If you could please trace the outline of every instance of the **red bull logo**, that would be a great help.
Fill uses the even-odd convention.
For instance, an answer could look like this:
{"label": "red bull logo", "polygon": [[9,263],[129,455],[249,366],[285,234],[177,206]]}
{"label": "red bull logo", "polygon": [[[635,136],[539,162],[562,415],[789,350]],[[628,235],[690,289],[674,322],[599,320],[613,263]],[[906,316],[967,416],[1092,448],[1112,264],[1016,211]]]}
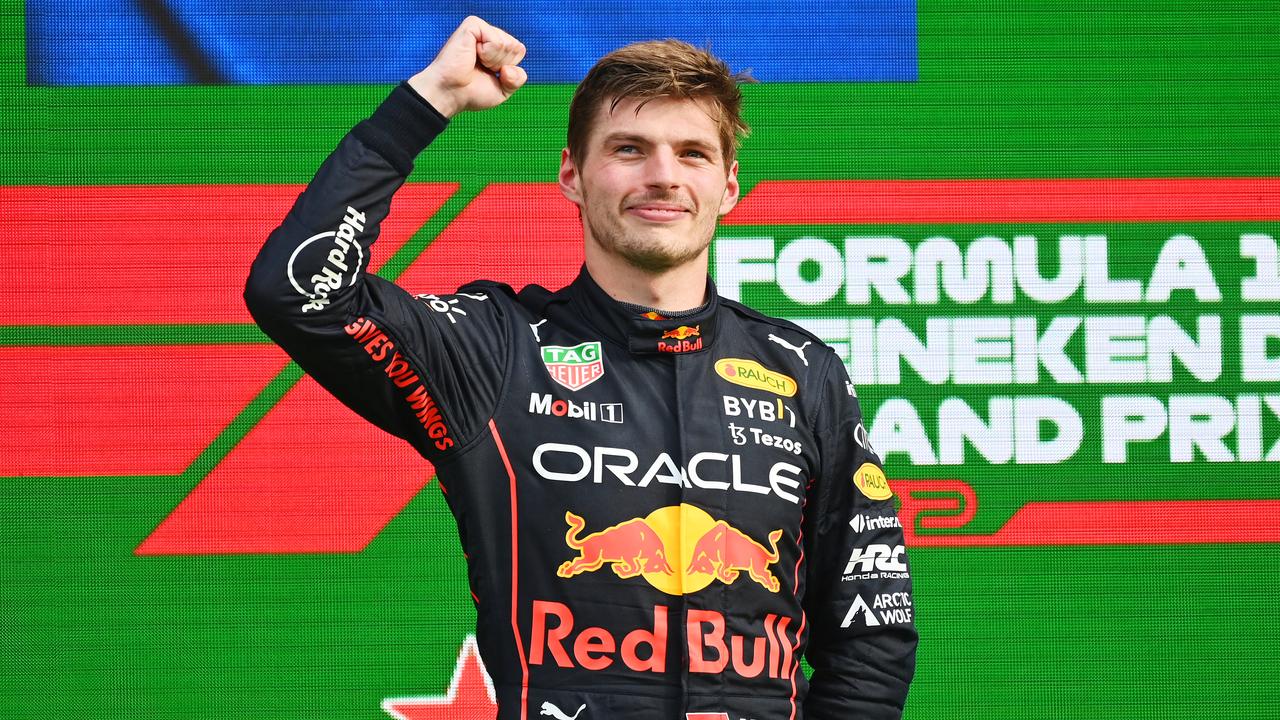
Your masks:
{"label": "red bull logo", "polygon": [[[623,632],[596,626],[581,627],[572,608],[560,602],[533,600],[528,664],[535,666],[554,664],[559,667],[600,671],[619,664],[635,672],[666,673],[670,631],[669,608],[663,605],[653,605],[652,618],[641,626]],[[727,624],[724,616],[716,610],[687,609],[683,630],[689,672],[715,675],[730,672],[746,678],[764,677],[778,679],[791,678],[799,667],[795,653],[799,633],[788,631],[792,618],[772,613],[765,615],[763,623],[749,630],[735,624],[736,632]],[[682,631],[678,624],[675,633]]]}
{"label": "red bull logo", "polygon": [[[784,532],[780,529],[768,533],[768,548],[724,520],[715,520],[702,509],[686,504],[658,508],[644,518],[634,518],[583,536],[586,522],[572,511],[565,514],[567,525],[566,544],[579,555],[562,563],[556,572],[559,577],[570,578],[582,573],[596,571],[607,565],[621,579],[641,577],[658,589],[673,596],[700,591],[716,580],[731,585],[745,572],[748,578],[771,592],[779,591],[780,582],[768,568],[779,560],[778,543]],[[669,557],[668,548],[679,548],[679,557]]]}
{"label": "red bull logo", "polygon": [[700,326],[691,327],[682,325],[673,330],[662,332],[661,339],[671,339],[684,340],[688,338],[700,336]]}
{"label": "red bull logo", "polygon": [[702,338],[700,332],[700,326],[691,327],[683,325],[671,330],[663,332],[657,346],[659,351],[679,353],[701,350],[703,346]]}
{"label": "red bull logo", "polygon": [[694,548],[693,556],[686,573],[713,573],[717,579],[726,584],[734,583],[742,570],[747,571],[750,578],[772,592],[778,592],[780,582],[769,572],[768,566],[778,561],[777,543],[782,534],[781,528],[769,534],[770,550],[722,520],[700,538]]}
{"label": "red bull logo", "polygon": [[673,572],[667,560],[664,542],[643,518],[632,519],[579,539],[578,535],[585,526],[584,519],[567,510],[565,517],[570,529],[566,532],[566,544],[580,553],[579,558],[563,563],[556,574],[563,578],[569,578],[581,573],[598,570],[606,563],[610,563],[612,569],[619,578],[631,578],[644,572],[669,574]]}

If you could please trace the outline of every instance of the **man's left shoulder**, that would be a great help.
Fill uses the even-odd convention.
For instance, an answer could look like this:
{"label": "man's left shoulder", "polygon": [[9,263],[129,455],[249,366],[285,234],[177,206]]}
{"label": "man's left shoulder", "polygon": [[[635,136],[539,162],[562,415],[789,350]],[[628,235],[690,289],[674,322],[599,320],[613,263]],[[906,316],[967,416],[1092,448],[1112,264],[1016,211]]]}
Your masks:
{"label": "man's left shoulder", "polygon": [[748,340],[759,351],[775,357],[796,373],[812,381],[817,379],[835,357],[835,351],[810,331],[791,321],[767,315],[736,301],[721,297],[720,302],[723,311],[731,313],[744,327]]}

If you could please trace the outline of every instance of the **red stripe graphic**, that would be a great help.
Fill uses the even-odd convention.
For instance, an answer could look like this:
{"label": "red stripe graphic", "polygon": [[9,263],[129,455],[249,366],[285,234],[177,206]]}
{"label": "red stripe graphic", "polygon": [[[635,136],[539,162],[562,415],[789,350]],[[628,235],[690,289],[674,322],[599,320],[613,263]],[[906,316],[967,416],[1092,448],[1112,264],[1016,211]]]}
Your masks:
{"label": "red stripe graphic", "polygon": [[583,261],[582,234],[575,206],[564,198],[555,184],[508,184],[488,185],[468,206],[430,245],[424,257],[399,276],[397,282],[412,292],[450,293],[463,283],[482,278],[508,283],[517,290],[532,282],[554,290],[573,281]]}
{"label": "red stripe graphic", "polygon": [[[0,187],[0,207],[9,229],[0,265],[0,325],[152,324],[161,323],[251,323],[241,294],[251,261],[270,232],[282,221],[303,185],[186,185],[168,186]],[[456,190],[456,184],[411,184],[402,187],[372,253],[370,267],[379,268]]]}
{"label": "red stripe graphic", "polygon": [[921,223],[925,224],[1124,221],[1135,222],[1280,220],[1280,178],[1175,178],[1165,179],[860,180],[826,181],[765,181],[758,184],[724,220],[725,225],[788,225]]}
{"label": "red stripe graphic", "polygon": [[[386,438],[390,455],[366,465],[345,461],[363,452],[350,438],[385,438],[315,388],[289,393],[224,461],[141,547],[138,552],[352,552],[364,547],[425,483],[430,472],[404,442]],[[957,217],[992,219],[1001,222],[1035,219],[1217,219],[1207,209],[1235,208],[1231,217],[1252,217],[1242,207],[1269,219],[1280,216],[1275,180],[1227,180],[860,182],[761,183],[728,218],[737,223],[934,221],[957,222]],[[581,232],[574,207],[561,197],[555,184],[499,184],[488,186],[398,279],[414,292],[445,292],[479,276],[504,281],[518,288],[532,281],[554,288],[570,281],[581,263]],[[1162,526],[1142,531],[1100,527],[1092,536],[1052,524],[1072,521],[1075,516],[1056,513],[1057,504],[1032,503],[1014,517],[1002,532],[987,536],[933,535],[907,530],[917,545],[945,545],[1022,543],[1075,544],[1082,537],[1120,537],[1113,542],[1198,542],[1182,528]],[[1004,209],[988,218],[989,208],[937,209],[939,195],[963,197],[969,203],[995,202]],[[972,518],[968,509],[947,519],[936,516],[922,519],[921,528],[962,527]],[[1062,200],[1070,212],[1038,216],[1055,188],[1065,197],[1079,196],[1076,202]],[[417,227],[427,212],[406,207],[398,196],[393,217],[414,217],[407,225]],[[310,432],[325,434],[309,451],[280,453]],[[906,199],[896,205],[859,204],[858,193],[874,199],[876,187],[881,195]],[[1274,538],[1247,517],[1245,537]],[[359,522],[350,522],[350,508],[361,508]],[[541,213],[537,224],[528,223],[532,207]],[[1219,509],[1213,504],[1194,504],[1201,512]],[[1142,215],[1154,205],[1161,208],[1158,216]],[[315,494],[304,512],[300,498]],[[1092,506],[1073,506],[1075,511],[1093,512]],[[1100,510],[1110,520],[1117,507]],[[343,457],[336,471],[327,461]],[[263,497],[263,487],[280,490]],[[791,206],[798,192],[805,202]],[[885,190],[907,186],[912,192]],[[234,302],[239,304],[238,276]],[[392,465],[409,476],[396,475]]]}
{"label": "red stripe graphic", "polygon": [[260,345],[197,345],[193,346],[99,347],[0,347],[0,445],[0,476],[168,475],[181,473],[284,366],[286,356],[275,347]]}
{"label": "red stripe graphic", "polygon": [[[1103,501],[1097,502],[1030,502],[1018,510],[997,532],[987,535],[961,534],[921,534],[917,530],[962,527],[977,514],[977,497],[968,485],[958,480],[895,480],[891,484],[902,501],[901,517],[908,547],[1029,546],[1188,544],[1280,543],[1280,525],[1275,519],[1280,511],[1280,500]],[[916,493],[929,494],[917,498]]]}
{"label": "red stripe graphic", "polygon": [[[284,398],[136,550],[140,554],[357,552],[367,545],[428,481],[432,469],[404,442],[389,436],[357,417],[307,378]],[[581,264],[581,232],[573,206],[561,196],[555,184],[506,184],[488,186],[398,279],[399,284],[416,292],[447,292],[482,276],[520,286],[537,280],[553,288],[572,280]],[[553,210],[552,221],[541,228],[559,228],[536,243],[523,233],[530,206]],[[332,464],[330,460],[369,457],[367,447],[384,447],[376,461]],[[392,216],[409,213],[397,197]],[[323,433],[324,442],[312,443],[307,433]]]}
{"label": "red stripe graphic", "polygon": [[336,553],[361,551],[429,481],[434,471],[407,443],[382,431],[347,409],[307,376],[297,384],[210,474],[199,484],[135,551],[138,555],[246,553]]}
{"label": "red stripe graphic", "polygon": [[517,481],[506,450],[494,421],[490,419],[488,425],[508,475],[510,491],[509,498],[511,517],[511,621],[513,633],[522,669],[520,720],[527,718],[527,699],[529,683],[529,671],[518,620],[519,574],[518,558],[519,554],[518,542],[519,536]]}

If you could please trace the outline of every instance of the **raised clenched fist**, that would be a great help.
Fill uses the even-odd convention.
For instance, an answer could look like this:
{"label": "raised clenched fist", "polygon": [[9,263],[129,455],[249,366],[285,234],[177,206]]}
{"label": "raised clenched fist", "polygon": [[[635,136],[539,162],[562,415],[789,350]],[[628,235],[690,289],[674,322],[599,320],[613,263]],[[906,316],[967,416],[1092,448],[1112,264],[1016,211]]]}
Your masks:
{"label": "raised clenched fist", "polygon": [[471,15],[464,20],[444,44],[431,64],[408,80],[410,86],[447,118],[465,110],[480,110],[493,107],[501,103],[523,85],[527,78],[525,71],[518,66],[526,52],[525,46],[509,34]]}

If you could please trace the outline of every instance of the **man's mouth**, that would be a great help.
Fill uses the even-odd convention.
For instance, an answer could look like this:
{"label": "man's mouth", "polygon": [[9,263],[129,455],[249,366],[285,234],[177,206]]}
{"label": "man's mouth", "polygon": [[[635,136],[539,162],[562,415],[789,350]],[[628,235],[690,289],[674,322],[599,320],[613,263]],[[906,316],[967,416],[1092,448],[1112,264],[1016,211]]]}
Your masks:
{"label": "man's mouth", "polygon": [[627,213],[645,220],[653,222],[668,222],[679,219],[689,213],[688,209],[680,205],[669,203],[641,203],[627,207]]}

